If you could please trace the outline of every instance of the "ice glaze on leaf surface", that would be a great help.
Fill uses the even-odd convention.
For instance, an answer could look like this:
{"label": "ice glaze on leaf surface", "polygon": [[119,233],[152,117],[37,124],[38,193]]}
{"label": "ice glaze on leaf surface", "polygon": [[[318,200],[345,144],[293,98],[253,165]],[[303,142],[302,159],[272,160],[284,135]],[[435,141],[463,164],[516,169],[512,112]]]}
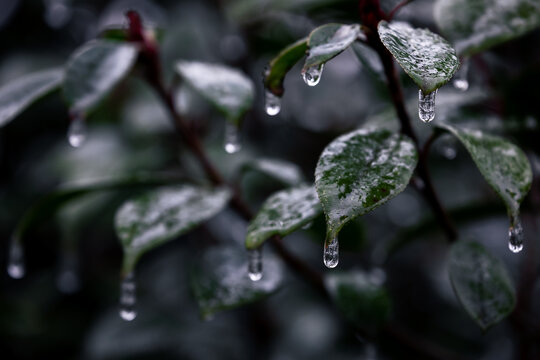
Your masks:
{"label": "ice glaze on leaf surface", "polygon": [[404,70],[421,89],[426,94],[430,93],[443,85],[450,80],[459,67],[459,61],[455,51],[449,43],[443,38],[427,29],[420,29],[411,27],[408,23],[400,22],[391,22],[381,21],[378,26],[379,37],[385,46],[391,53]]}
{"label": "ice glaze on leaf surface", "polygon": [[284,80],[287,73],[298,61],[306,55],[307,45],[307,38],[304,38],[288,46],[279,53],[275,58],[270,61],[269,66],[265,73],[264,86],[277,96],[282,96],[284,90],[283,85]]}

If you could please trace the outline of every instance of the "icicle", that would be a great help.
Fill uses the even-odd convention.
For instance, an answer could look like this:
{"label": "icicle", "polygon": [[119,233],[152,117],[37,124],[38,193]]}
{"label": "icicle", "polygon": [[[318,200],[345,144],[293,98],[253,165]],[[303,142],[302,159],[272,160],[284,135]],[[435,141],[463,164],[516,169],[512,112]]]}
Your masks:
{"label": "icicle", "polygon": [[80,286],[80,282],[79,277],[77,271],[77,259],[75,255],[71,253],[68,253],[63,255],[61,260],[59,272],[56,279],[56,284],[59,291],[66,294],[72,294],[79,290]]}
{"label": "icicle", "polygon": [[418,112],[420,120],[426,123],[432,121],[435,117],[435,99],[437,90],[433,91],[426,96],[420,88],[419,93],[419,97]]}
{"label": "icicle", "polygon": [[238,126],[229,122],[227,122],[225,126],[224,147],[225,151],[230,154],[233,154],[237,152],[241,149],[241,146]]}
{"label": "icicle", "polygon": [[278,115],[281,109],[281,98],[270,91],[270,90],[266,89],[265,92],[265,109],[266,113],[270,116],[273,116]]}
{"label": "icicle", "polygon": [[338,265],[339,261],[339,245],[338,238],[334,237],[330,239],[327,237],[325,241],[324,248],[324,254],[323,258],[325,266],[329,268],[334,268]]}
{"label": "icicle", "polygon": [[135,319],[137,315],[135,310],[136,300],[136,287],[135,278],[133,272],[131,272],[121,281],[120,309],[119,314],[122,319],[126,321],[131,321]]}
{"label": "icicle", "polygon": [[310,86],[316,86],[320,81],[324,67],[324,63],[319,65],[310,67],[302,71],[302,76],[305,83]]}
{"label": "icicle", "polygon": [[518,216],[514,218],[512,218],[511,225],[508,232],[509,236],[509,240],[508,244],[509,248],[512,252],[516,253],[520,252],[523,248],[523,230],[521,222]]}
{"label": "icicle", "polygon": [[453,82],[453,86],[457,89],[463,91],[467,91],[469,87],[468,76],[468,72],[469,62],[467,58],[464,58],[461,67],[455,77]]}
{"label": "icicle", "polygon": [[24,252],[21,243],[17,237],[13,237],[9,249],[7,271],[11,278],[18,279],[22,278],[25,274],[25,269]]}
{"label": "icicle", "polygon": [[81,146],[84,142],[86,140],[87,132],[85,118],[82,116],[77,114],[72,117],[71,123],[69,127],[67,135],[69,143],[72,147],[77,148]]}
{"label": "icicle", "polygon": [[259,281],[262,277],[262,251],[261,247],[256,249],[250,250],[248,252],[248,272],[249,278],[253,281]]}

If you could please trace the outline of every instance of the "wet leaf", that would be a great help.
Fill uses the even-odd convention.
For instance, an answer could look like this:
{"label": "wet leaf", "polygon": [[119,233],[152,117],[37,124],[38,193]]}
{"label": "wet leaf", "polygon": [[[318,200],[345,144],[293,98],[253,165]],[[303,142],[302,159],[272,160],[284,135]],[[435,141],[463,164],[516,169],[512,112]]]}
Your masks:
{"label": "wet leaf", "polygon": [[475,242],[460,241],[454,244],[450,252],[449,269],[450,278],[456,295],[467,312],[478,324],[484,330],[499,322],[511,313],[515,305],[515,291],[509,276],[503,263],[491,254],[481,245]]}
{"label": "wet leaf", "polygon": [[303,177],[301,169],[295,164],[284,160],[267,158],[259,158],[244,164],[242,168],[242,172],[250,170],[257,171],[263,174],[271,177],[289,186],[297,185],[303,181]]}
{"label": "wet leaf", "polygon": [[344,135],[337,138],[325,148],[318,162],[315,173],[315,185],[326,216],[327,226],[327,236],[332,238],[336,236],[344,225],[351,220],[372,210],[399,194],[408,185],[417,161],[417,154],[413,141],[403,135],[393,133],[386,130],[369,130],[361,129]]}
{"label": "wet leaf", "polygon": [[288,46],[279,53],[275,58],[270,61],[268,68],[265,73],[264,86],[277,96],[282,96],[284,90],[283,83],[286,75],[291,68],[302,58],[306,55],[307,45],[307,38],[304,38]]}
{"label": "wet leaf", "polygon": [[116,232],[122,244],[124,251],[123,273],[127,274],[132,271],[140,256],[146,252],[187,232],[215,215],[226,206],[231,195],[229,191],[223,188],[213,190],[191,185],[162,187],[125,202],[117,211],[115,221]]}
{"label": "wet leaf", "polygon": [[269,197],[248,227],[246,239],[246,248],[251,249],[259,247],[269,238],[274,235],[278,235],[285,236],[291,233],[312,221],[321,214],[322,210],[315,189],[311,186],[304,185],[298,187],[285,190],[276,193]]}
{"label": "wet leaf", "polygon": [[0,88],[0,126],[4,126],[12,120],[33,103],[42,97],[59,87],[64,75],[63,69],[48,69],[50,70],[41,71],[26,75],[5,85]]}
{"label": "wet leaf", "polygon": [[540,2],[536,0],[516,0],[503,2],[495,0],[438,0],[434,6],[434,17],[440,29],[454,44],[460,55],[471,55],[485,50],[491,47],[518,37],[540,26]]}
{"label": "wet leaf", "polygon": [[443,38],[427,29],[420,29],[411,27],[408,23],[400,22],[391,22],[381,21],[378,26],[378,30],[381,40],[385,46],[391,53],[404,70],[421,89],[426,95],[439,88],[450,80],[459,67],[459,61],[455,51],[449,43]]}

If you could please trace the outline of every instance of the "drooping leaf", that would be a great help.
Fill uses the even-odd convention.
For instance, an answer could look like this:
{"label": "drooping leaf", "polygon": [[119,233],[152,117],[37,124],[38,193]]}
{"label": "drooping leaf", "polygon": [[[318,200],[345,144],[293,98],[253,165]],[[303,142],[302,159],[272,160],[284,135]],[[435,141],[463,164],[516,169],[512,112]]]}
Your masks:
{"label": "drooping leaf", "polygon": [[434,6],[434,17],[440,29],[454,44],[460,55],[471,55],[485,50],[491,47],[518,37],[540,26],[540,2],[536,0],[516,0],[503,2],[496,0],[437,0]]}
{"label": "drooping leaf", "polygon": [[381,40],[386,47],[405,71],[422,90],[424,94],[428,94],[440,87],[450,80],[459,67],[459,61],[455,51],[449,43],[443,38],[427,29],[420,29],[411,27],[408,23],[400,22],[391,22],[381,21],[378,26],[379,35]]}
{"label": "drooping leaf", "polygon": [[234,308],[263,299],[276,291],[280,287],[283,275],[281,265],[276,259],[270,256],[264,256],[264,276],[258,281],[254,282],[249,279],[247,271],[247,253],[240,248],[223,246],[209,249],[203,256],[200,262],[191,275],[191,287],[199,307],[202,319],[208,319],[218,312]]}
{"label": "drooping leaf", "polygon": [[394,197],[406,188],[417,162],[417,153],[413,141],[403,135],[394,134],[386,130],[371,130],[360,129],[339,137],[327,146],[323,152],[318,162],[315,173],[315,185],[326,216],[327,226],[327,236],[334,238],[347,222],[374,209]]}
{"label": "drooping leaf", "polygon": [[288,46],[279,53],[275,58],[271,60],[265,74],[264,84],[267,89],[277,96],[282,96],[284,90],[283,85],[284,80],[287,73],[300,59],[306,55],[307,45],[307,38],[304,38]]}
{"label": "drooping leaf", "polygon": [[222,188],[213,190],[191,185],[183,185],[160,188],[152,191],[130,200],[123,204],[117,211],[115,221],[116,232],[122,244],[124,251],[123,271],[126,275],[132,270],[141,255],[154,248],[183,234],[214,216],[226,206],[231,195],[229,190]]}
{"label": "drooping leaf", "polygon": [[137,57],[137,49],[133,44],[107,41],[105,40],[95,40],[87,43],[75,52],[69,60],[66,67],[66,73],[63,88],[64,97],[74,112],[84,112],[89,110],[98,104],[128,73],[132,67]]}
{"label": "drooping leaf", "polygon": [[258,248],[269,238],[274,235],[278,235],[285,236],[307,224],[321,214],[322,210],[315,189],[311,186],[305,185],[285,190],[276,193],[269,197],[248,227],[246,239],[246,248],[251,249]]}
{"label": "drooping leaf", "polygon": [[293,186],[302,182],[303,178],[301,169],[295,164],[284,160],[267,158],[259,158],[248,162],[242,166],[242,171],[254,170],[271,177],[281,182],[286,185]]}
{"label": "drooping leaf", "polygon": [[176,69],[180,75],[191,87],[205,98],[223,114],[231,123],[238,124],[244,114],[252,105],[254,98],[254,87],[252,81],[244,74],[238,70],[222,65],[198,62],[181,61],[176,63]]}
{"label": "drooping leaf", "polygon": [[503,263],[491,254],[481,245],[475,242],[461,241],[454,244],[450,252],[449,269],[450,278],[455,292],[462,305],[469,314],[478,324],[484,330],[499,322],[512,312],[515,305],[515,291],[509,276]]}
{"label": "drooping leaf", "polygon": [[12,82],[5,85],[0,88],[0,126],[4,126],[12,120],[34,102],[57,88],[62,81],[64,73],[62,69],[48,69],[50,70],[41,71],[26,75]]}

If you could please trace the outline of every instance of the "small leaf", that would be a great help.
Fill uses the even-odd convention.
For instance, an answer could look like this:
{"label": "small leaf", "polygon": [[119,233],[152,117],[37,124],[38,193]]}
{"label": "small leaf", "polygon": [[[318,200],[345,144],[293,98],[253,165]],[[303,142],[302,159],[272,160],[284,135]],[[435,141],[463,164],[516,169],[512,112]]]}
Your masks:
{"label": "small leaf", "polygon": [[304,38],[288,46],[279,53],[275,58],[271,60],[265,73],[264,86],[277,96],[282,96],[284,90],[283,85],[284,80],[287,73],[300,59],[306,55],[307,45],[307,38]]}
{"label": "small leaf", "polygon": [[137,57],[137,49],[134,45],[125,43],[113,42],[102,40],[96,40],[87,43],[75,52],[67,63],[63,91],[64,96],[73,111],[78,112],[83,112],[91,109],[100,101],[127,75],[134,63]]}
{"label": "small leaf", "polygon": [[140,256],[144,253],[187,232],[215,215],[226,206],[231,195],[226,188],[211,190],[191,185],[165,187],[146,193],[123,204],[117,211],[115,221],[116,232],[121,241],[124,251],[123,273],[127,274],[132,271]]}
{"label": "small leaf", "polygon": [[12,82],[7,84],[0,88],[0,126],[4,126],[12,120],[34,102],[57,88],[62,81],[64,73],[62,69],[53,69],[33,73],[22,77]]}
{"label": "small leaf", "polygon": [[297,185],[302,182],[303,178],[302,171],[296,164],[286,161],[277,159],[265,158],[259,158],[246,163],[242,167],[242,172],[245,172],[249,170],[254,170],[271,177],[286,185],[291,186]]}
{"label": "small leaf", "polygon": [[314,188],[311,186],[302,186],[278,192],[268,198],[257,215],[250,224],[247,231],[246,242],[247,249],[254,249],[260,246],[269,238],[274,235],[286,236],[312,221],[321,214],[322,210]]}
{"label": "small leaf", "polygon": [[450,80],[459,67],[459,61],[455,51],[445,39],[427,29],[418,29],[411,27],[408,23],[400,22],[395,22],[389,23],[385,21],[381,21],[378,26],[378,30],[381,40],[385,46],[392,54],[404,70],[421,89],[426,95],[439,88]]}
{"label": "small leaf", "polygon": [[503,263],[491,254],[481,245],[475,242],[460,241],[454,244],[450,252],[449,269],[450,278],[456,295],[465,309],[481,328],[485,330],[497,323],[511,313],[515,305],[515,292],[509,276]]}
{"label": "small leaf", "polygon": [[190,86],[204,97],[224,115],[228,121],[235,124],[239,123],[243,115],[252,105],[254,98],[254,87],[252,81],[243,73],[235,69],[222,65],[197,62],[179,61],[176,65],[176,69],[180,75]]}
{"label": "small leaf", "polygon": [[540,2],[536,0],[517,0],[502,2],[498,2],[494,0],[438,0],[434,6],[434,17],[440,29],[454,43],[459,55],[471,55],[485,50],[491,47],[518,37],[540,26]]}
{"label": "small leaf", "polygon": [[369,131],[362,129],[343,135],[336,139],[325,148],[318,162],[315,173],[315,180],[316,188],[326,216],[328,238],[334,238],[345,224],[351,220],[372,210],[399,194],[408,184],[417,162],[417,153],[413,141],[403,135],[394,134],[386,130]]}

